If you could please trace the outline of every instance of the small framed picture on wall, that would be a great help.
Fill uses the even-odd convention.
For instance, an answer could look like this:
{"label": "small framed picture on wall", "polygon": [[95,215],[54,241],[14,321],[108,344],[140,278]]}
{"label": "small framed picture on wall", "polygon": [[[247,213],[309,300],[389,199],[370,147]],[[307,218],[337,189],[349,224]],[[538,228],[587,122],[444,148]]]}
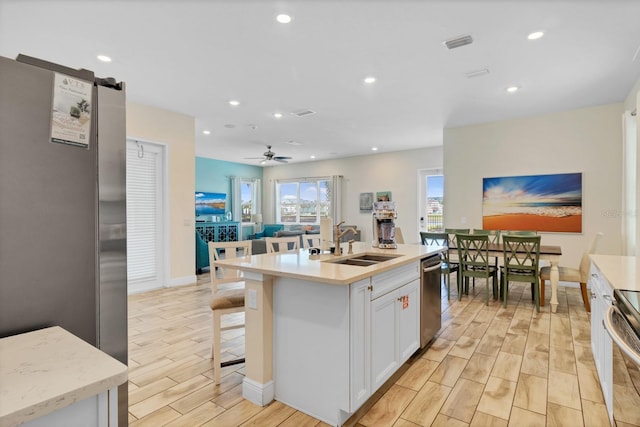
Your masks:
{"label": "small framed picture on wall", "polygon": [[373,209],[373,203],[374,199],[373,198],[374,196],[372,192],[367,192],[369,193],[360,193],[360,212],[371,212]]}
{"label": "small framed picture on wall", "polygon": [[392,200],[391,195],[392,195],[391,191],[384,191],[382,192],[377,192],[376,195],[376,201],[390,201]]}

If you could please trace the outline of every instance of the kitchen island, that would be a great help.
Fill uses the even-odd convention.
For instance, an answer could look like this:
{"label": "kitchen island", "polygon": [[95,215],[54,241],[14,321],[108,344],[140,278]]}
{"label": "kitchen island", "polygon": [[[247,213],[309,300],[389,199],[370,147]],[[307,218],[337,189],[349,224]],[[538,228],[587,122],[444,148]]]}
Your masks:
{"label": "kitchen island", "polygon": [[[243,270],[246,281],[245,344],[246,362],[243,396],[256,404],[265,405],[275,399],[332,425],[342,425],[420,346],[420,260],[443,251],[443,246],[401,245],[396,249],[379,249],[357,241],[353,246],[353,254],[347,254],[347,244],[343,245],[344,254],[339,256],[330,254],[310,255],[307,250],[301,250],[216,261],[214,266]],[[381,255],[390,259],[367,266],[344,264],[345,260],[363,256],[373,259]]]}
{"label": "kitchen island", "polygon": [[35,427],[63,427],[117,426],[117,387],[127,381],[127,366],[60,327],[55,326],[0,339],[0,427],[10,427],[21,425]]}

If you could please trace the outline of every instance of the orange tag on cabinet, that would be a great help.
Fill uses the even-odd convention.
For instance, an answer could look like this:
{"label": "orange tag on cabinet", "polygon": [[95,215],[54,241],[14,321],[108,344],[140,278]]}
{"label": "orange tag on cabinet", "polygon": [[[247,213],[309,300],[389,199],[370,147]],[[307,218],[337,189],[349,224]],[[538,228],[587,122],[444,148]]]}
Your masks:
{"label": "orange tag on cabinet", "polygon": [[402,306],[403,310],[408,308],[409,304],[409,297],[410,296],[406,295],[402,297]]}

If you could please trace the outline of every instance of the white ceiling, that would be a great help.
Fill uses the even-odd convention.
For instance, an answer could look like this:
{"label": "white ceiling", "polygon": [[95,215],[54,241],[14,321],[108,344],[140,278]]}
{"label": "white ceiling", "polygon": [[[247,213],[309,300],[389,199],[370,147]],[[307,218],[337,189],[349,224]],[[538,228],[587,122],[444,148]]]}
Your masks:
{"label": "white ceiling", "polygon": [[[101,77],[111,76],[126,83],[127,99],[196,117],[196,155],[256,165],[258,161],[243,158],[261,155],[269,144],[278,156],[293,156],[292,162],[310,162],[310,154],[322,159],[370,154],[373,146],[384,152],[440,145],[445,128],[623,101],[640,75],[640,0],[438,1],[397,0],[197,1],[0,0],[0,55],[12,58],[21,53],[75,68],[88,68]],[[441,42],[468,33],[474,38],[474,44],[449,51]],[[294,19],[287,25],[277,23],[274,16],[285,11]],[[467,79],[465,72],[488,68],[489,75]],[[544,38],[530,42],[526,36],[534,30],[545,30]],[[288,113],[309,108],[317,114],[299,118]],[[114,60],[107,64],[96,60],[98,54],[110,55]],[[365,86],[363,77],[374,75],[378,82]],[[504,90],[514,84],[522,89],[511,95]],[[283,112],[285,117],[275,120],[271,113]],[[228,105],[230,99],[241,101],[238,107]]]}

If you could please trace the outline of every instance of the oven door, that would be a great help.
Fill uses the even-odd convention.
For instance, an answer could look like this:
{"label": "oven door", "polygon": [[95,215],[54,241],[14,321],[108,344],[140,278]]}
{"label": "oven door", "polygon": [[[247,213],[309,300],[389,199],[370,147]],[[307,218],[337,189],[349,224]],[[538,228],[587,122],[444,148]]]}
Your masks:
{"label": "oven door", "polygon": [[603,322],[604,327],[614,342],[621,350],[625,354],[636,364],[640,366],[640,340],[619,309],[615,305],[611,305],[608,309],[604,317]]}

